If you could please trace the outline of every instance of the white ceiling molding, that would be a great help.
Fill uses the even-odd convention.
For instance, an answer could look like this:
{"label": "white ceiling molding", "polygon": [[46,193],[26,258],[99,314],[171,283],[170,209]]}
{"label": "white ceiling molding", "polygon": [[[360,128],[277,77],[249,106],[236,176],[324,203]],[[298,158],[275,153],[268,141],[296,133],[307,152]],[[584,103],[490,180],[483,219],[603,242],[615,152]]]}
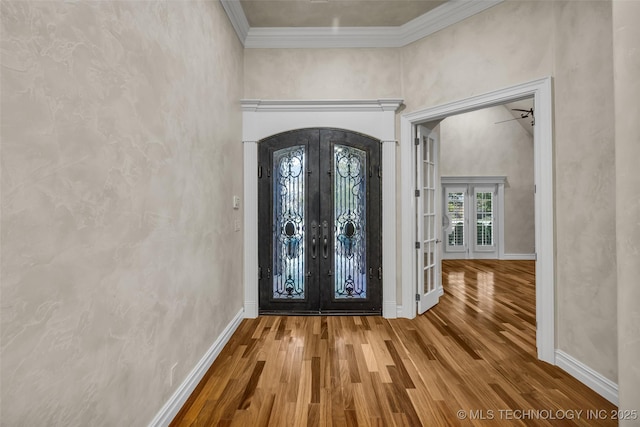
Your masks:
{"label": "white ceiling molding", "polygon": [[220,0],[220,1],[236,32],[241,42],[244,44],[250,29],[250,26],[239,0]]}
{"label": "white ceiling molding", "polygon": [[492,7],[502,2],[504,0],[451,0],[435,8],[427,13],[412,20],[400,27],[402,35],[401,34],[400,43],[397,47],[401,47],[414,42],[420,39]]}
{"label": "white ceiling molding", "polygon": [[393,27],[275,27],[270,28],[262,27],[250,28],[241,6],[239,0],[220,0],[240,39],[246,48],[352,48],[375,47],[402,47],[483,11],[500,3],[505,0],[451,0],[401,26]]}

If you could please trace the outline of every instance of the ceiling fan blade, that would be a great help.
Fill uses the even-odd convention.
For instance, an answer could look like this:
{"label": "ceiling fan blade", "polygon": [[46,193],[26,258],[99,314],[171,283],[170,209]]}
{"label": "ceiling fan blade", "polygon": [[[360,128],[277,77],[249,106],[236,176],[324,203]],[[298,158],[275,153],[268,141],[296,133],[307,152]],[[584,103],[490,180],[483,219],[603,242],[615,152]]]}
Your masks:
{"label": "ceiling fan blade", "polygon": [[520,118],[515,118],[501,121],[493,123],[496,124],[512,121],[516,120],[520,120],[524,118],[525,118],[527,117],[524,117]]}
{"label": "ceiling fan blade", "polygon": [[512,108],[511,110],[516,111],[527,112],[532,113],[532,109],[527,110],[523,109]]}

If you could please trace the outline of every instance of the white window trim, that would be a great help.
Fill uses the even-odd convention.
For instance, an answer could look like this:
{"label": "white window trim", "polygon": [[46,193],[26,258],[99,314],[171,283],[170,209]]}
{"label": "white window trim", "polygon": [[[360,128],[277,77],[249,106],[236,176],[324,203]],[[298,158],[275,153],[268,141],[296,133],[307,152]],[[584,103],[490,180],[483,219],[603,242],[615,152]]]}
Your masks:
{"label": "white window trim", "polygon": [[552,80],[550,76],[540,79],[461,100],[401,115],[400,172],[402,176],[400,189],[401,210],[400,219],[401,223],[402,303],[400,316],[410,318],[416,317],[416,303],[412,300],[415,290],[415,263],[411,245],[415,228],[415,198],[412,191],[413,185],[413,155],[412,146],[415,126],[422,123],[443,119],[449,116],[503,104],[533,96],[536,113],[536,125],[534,129],[534,183],[536,188],[535,199],[535,244],[537,256],[536,269],[536,315],[537,325],[536,334],[538,358],[549,363],[555,363],[555,261],[554,228],[552,108]]}
{"label": "white window trim", "polygon": [[245,207],[244,212],[244,247],[243,251],[244,275],[244,318],[254,318],[258,316],[259,309],[258,286],[258,174],[258,141],[272,135],[291,130],[307,128],[326,127],[346,129],[374,137],[382,142],[382,227],[383,287],[383,316],[387,318],[397,318],[396,284],[396,165],[395,112],[402,103],[402,99],[379,99],[375,100],[241,100],[243,112],[244,190]]}

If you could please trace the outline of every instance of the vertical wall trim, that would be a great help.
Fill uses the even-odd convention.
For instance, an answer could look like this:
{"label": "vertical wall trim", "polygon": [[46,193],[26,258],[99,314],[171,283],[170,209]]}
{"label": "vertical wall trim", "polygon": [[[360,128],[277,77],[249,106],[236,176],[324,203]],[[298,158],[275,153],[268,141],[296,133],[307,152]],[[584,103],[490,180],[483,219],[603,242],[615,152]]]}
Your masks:
{"label": "vertical wall trim", "polygon": [[396,278],[396,206],[395,202],[396,196],[396,140],[382,141],[382,198],[383,202],[382,211],[382,245],[383,267],[383,316],[386,318],[397,318],[396,293],[397,289]]}
{"label": "vertical wall trim", "polygon": [[256,318],[258,314],[258,220],[257,216],[258,202],[258,176],[257,172],[258,160],[258,147],[256,141],[244,141],[243,145],[244,163],[244,201],[245,205],[244,214],[244,252],[243,256],[244,272],[244,318]]}

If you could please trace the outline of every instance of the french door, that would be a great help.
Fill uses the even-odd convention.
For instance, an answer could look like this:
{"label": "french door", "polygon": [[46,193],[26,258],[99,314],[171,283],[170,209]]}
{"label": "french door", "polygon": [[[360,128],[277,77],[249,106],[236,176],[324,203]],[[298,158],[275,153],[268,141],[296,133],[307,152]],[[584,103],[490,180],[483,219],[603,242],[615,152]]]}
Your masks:
{"label": "french door", "polygon": [[302,129],[269,137],[259,143],[259,204],[259,307],[261,313],[364,313],[381,314],[382,291],[381,222],[381,183],[380,142],[357,133],[333,129]]}
{"label": "french door", "polygon": [[498,223],[501,219],[497,210],[497,201],[499,184],[447,184],[443,178],[443,193],[444,197],[443,216],[445,243],[444,259],[484,259],[488,258],[497,259],[499,254]]}
{"label": "french door", "polygon": [[442,293],[442,288],[440,268],[440,246],[441,240],[438,235],[439,231],[440,213],[437,206],[439,184],[438,163],[438,133],[431,130],[419,124],[416,128],[415,149],[416,195],[417,199],[416,210],[416,229],[417,237],[416,241],[417,290],[416,294],[418,315],[423,313],[437,304]]}

